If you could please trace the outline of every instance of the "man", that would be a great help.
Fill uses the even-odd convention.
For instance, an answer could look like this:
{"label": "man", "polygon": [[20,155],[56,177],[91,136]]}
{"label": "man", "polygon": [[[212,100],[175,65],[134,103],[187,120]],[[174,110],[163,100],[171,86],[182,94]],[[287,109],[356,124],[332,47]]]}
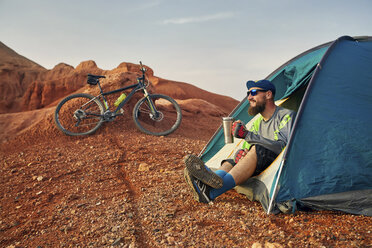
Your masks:
{"label": "man", "polygon": [[193,193],[195,199],[200,202],[207,203],[211,202],[217,197],[238,185],[243,183],[251,177],[259,174],[267,168],[284,148],[287,144],[293,122],[295,115],[293,111],[280,107],[275,105],[274,99],[276,88],[269,80],[261,80],[259,81],[248,81],[246,84],[248,90],[247,94],[247,98],[250,104],[248,111],[250,115],[260,114],[259,118],[253,123],[252,128],[248,131],[245,127],[244,123],[238,120],[233,123],[232,130],[234,137],[238,138],[245,139],[244,149],[239,150],[235,156],[235,160],[229,159],[222,161],[220,167],[217,171],[213,172],[208,168],[200,158],[194,155],[187,155],[184,159],[186,167],[184,171],[185,178]]}

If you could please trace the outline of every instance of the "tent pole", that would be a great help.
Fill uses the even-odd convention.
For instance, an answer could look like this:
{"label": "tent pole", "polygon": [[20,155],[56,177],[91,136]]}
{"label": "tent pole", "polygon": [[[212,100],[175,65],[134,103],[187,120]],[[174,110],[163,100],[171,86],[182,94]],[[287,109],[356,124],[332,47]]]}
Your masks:
{"label": "tent pole", "polygon": [[267,212],[267,214],[271,214],[270,213],[272,209],[274,200],[276,195],[277,189],[278,184],[281,173],[285,159],[284,161],[284,156],[281,162],[279,167],[279,171],[276,177],[276,180],[275,185],[273,189],[270,193],[272,196],[270,200],[269,206]]}

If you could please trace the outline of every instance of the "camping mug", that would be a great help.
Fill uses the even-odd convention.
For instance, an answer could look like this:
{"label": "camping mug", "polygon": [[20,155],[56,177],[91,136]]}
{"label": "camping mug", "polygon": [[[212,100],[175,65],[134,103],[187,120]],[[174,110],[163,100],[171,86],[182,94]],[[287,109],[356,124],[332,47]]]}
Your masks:
{"label": "camping mug", "polygon": [[223,124],[224,134],[225,142],[226,144],[231,143],[233,143],[232,126],[232,122],[233,124],[234,118],[232,117],[223,117]]}

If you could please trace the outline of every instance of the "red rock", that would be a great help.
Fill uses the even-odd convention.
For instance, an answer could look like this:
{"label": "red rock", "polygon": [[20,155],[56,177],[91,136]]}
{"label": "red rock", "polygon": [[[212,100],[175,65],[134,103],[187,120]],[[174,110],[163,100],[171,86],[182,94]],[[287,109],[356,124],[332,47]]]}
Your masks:
{"label": "red rock", "polygon": [[[115,89],[121,86],[135,83],[137,78],[140,74],[140,65],[131,63],[123,62],[115,69],[108,71],[98,68],[95,62],[91,60],[81,62],[76,68],[64,63],[59,63],[52,70],[47,70],[37,64],[15,52],[1,43],[0,46],[0,65],[0,113],[8,113],[26,111],[38,109],[57,104],[60,99],[78,90],[90,89],[86,82],[87,73],[105,75],[109,78],[101,81],[110,88],[104,90]],[[152,69],[147,66],[143,66],[147,69],[146,74],[151,83],[149,90],[156,93],[168,95],[175,99],[183,100],[192,99],[200,99],[182,105],[187,109],[194,113],[201,112],[215,116],[227,115],[238,103],[235,99],[206,91],[187,83],[177,82],[156,77]]]}

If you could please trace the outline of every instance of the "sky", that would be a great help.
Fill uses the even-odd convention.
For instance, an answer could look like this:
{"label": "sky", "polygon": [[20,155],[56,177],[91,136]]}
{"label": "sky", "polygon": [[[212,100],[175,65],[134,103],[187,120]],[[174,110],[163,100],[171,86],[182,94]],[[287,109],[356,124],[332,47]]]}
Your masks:
{"label": "sky", "polygon": [[245,81],[263,79],[280,66],[297,55],[316,46],[336,39],[344,35],[355,36],[372,35],[372,0],[200,0],[28,0],[0,0],[0,41],[20,54],[49,69],[62,62],[76,67],[81,61],[94,60],[99,68],[109,70],[116,68],[121,62],[139,63],[141,61],[153,69],[155,76],[171,80],[189,83],[208,91],[242,100],[246,94]]}

